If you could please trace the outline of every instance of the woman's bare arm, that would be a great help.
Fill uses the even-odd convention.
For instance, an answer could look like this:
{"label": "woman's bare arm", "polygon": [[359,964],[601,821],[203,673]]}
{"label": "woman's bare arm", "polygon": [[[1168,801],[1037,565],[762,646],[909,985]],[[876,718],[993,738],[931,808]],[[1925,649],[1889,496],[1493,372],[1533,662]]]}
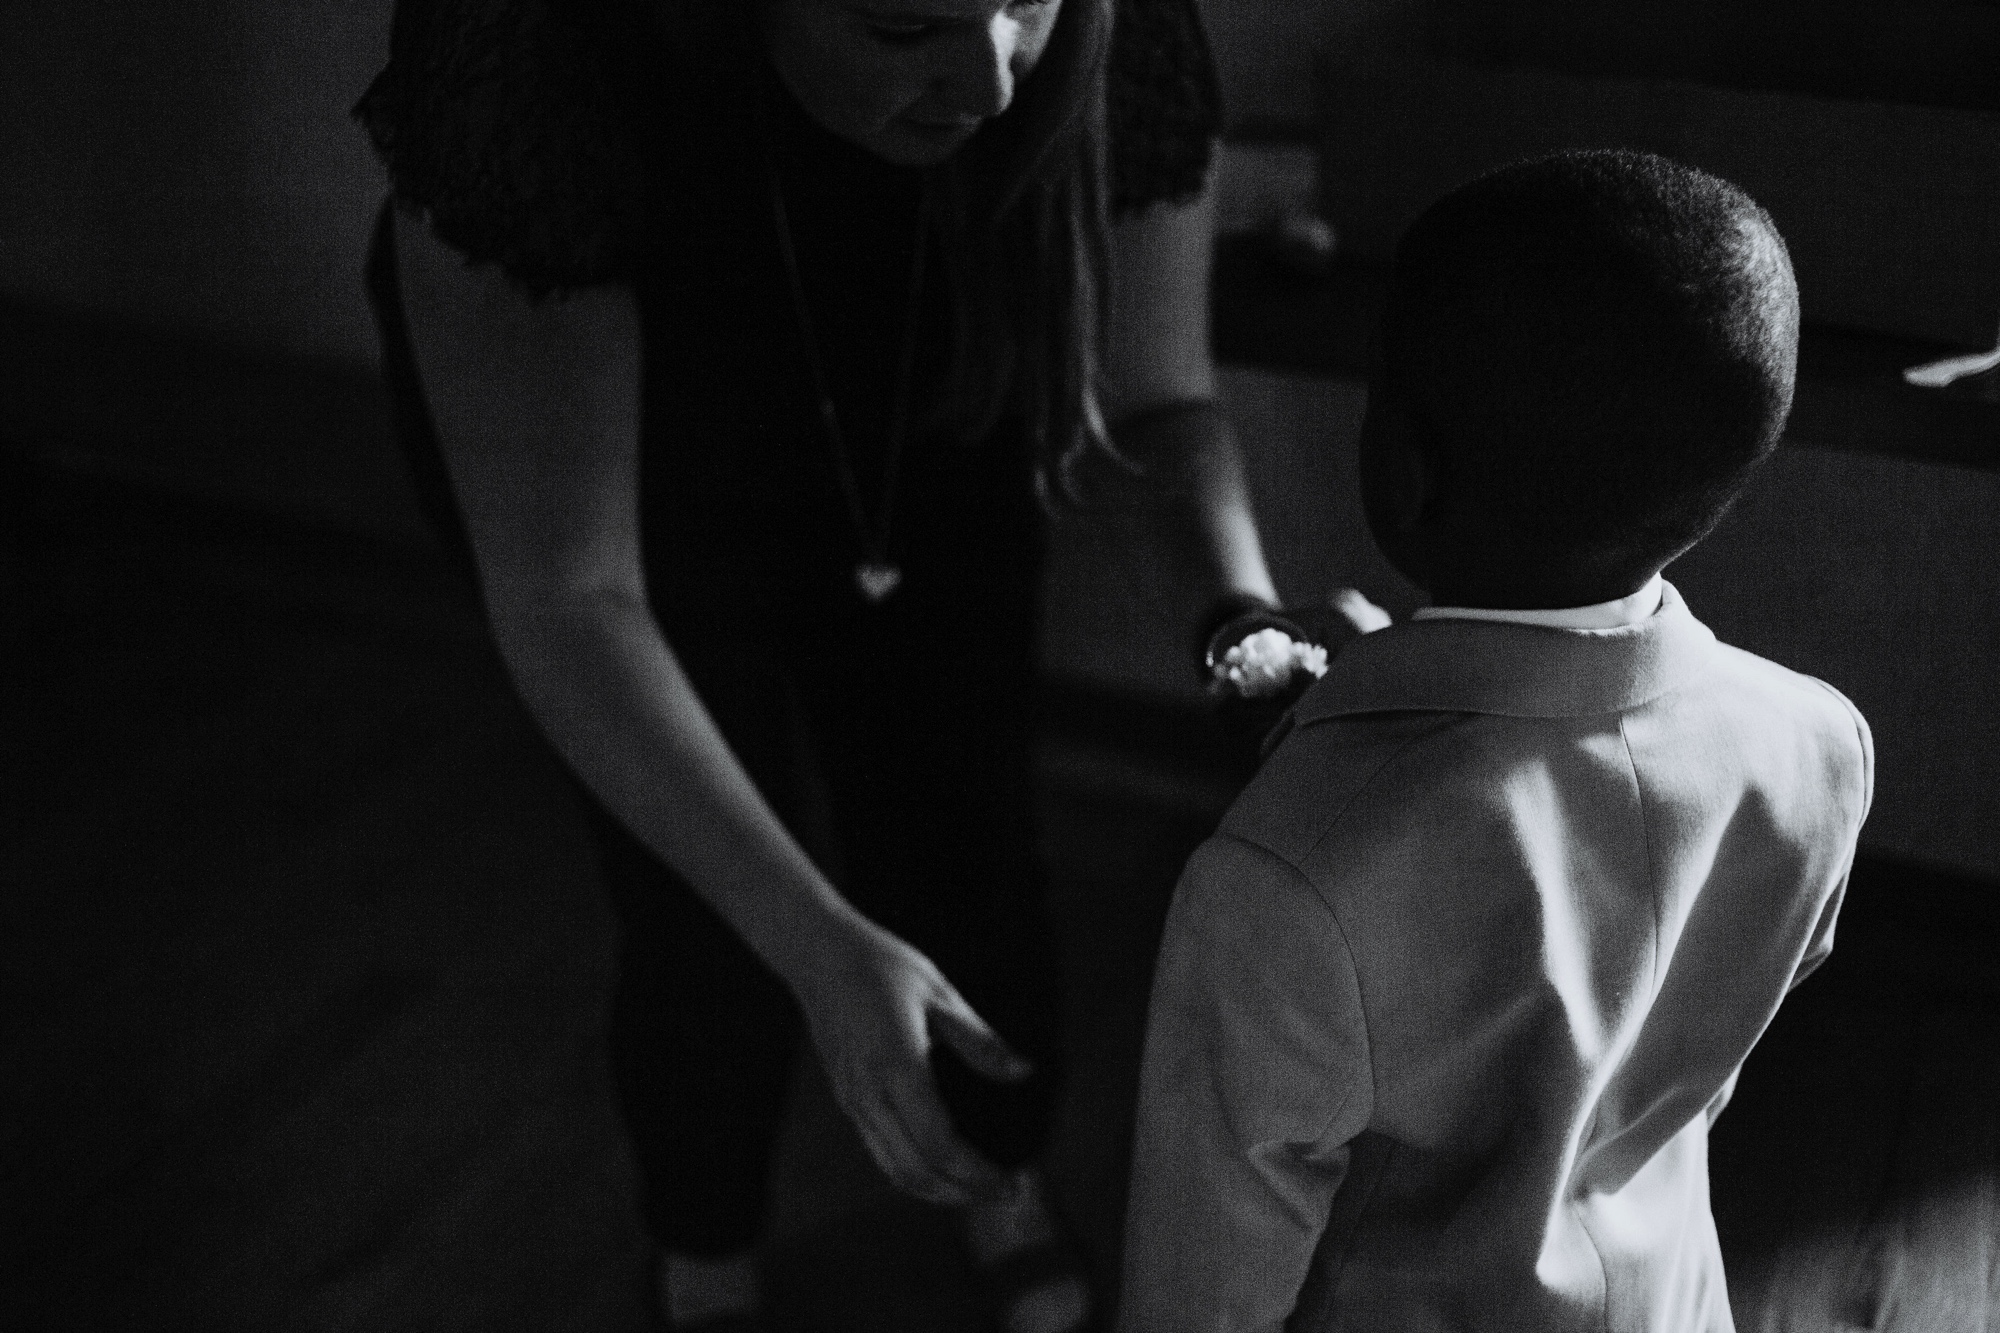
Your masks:
{"label": "woman's bare arm", "polygon": [[797,970],[796,954],[849,909],[763,801],[719,734],[651,618],[641,570],[637,502],[640,337],[634,298],[623,288],[603,287],[532,305],[494,268],[471,269],[423,228],[397,226],[397,252],[414,350],[454,490],[472,539],[493,634],[519,692],[569,764],[638,837],[709,897],[757,954],[782,975]]}
{"label": "woman's bare arm", "polygon": [[958,1140],[930,1088],[926,1060],[931,1028],[978,1067],[1003,1078],[1016,1062],[921,954],[866,921],[843,899],[769,808],[718,731],[647,606],[639,539],[638,492],[641,337],[635,296],[609,285],[534,304],[492,267],[473,269],[425,228],[398,219],[396,249],[412,345],[449,474],[470,535],[494,638],[522,699],[568,764],[629,829],[691,884],[798,994],[831,1079],[885,1171],[911,1192],[950,1202],[993,1185],[996,1175]]}
{"label": "woman's bare arm", "polygon": [[[1104,413],[1121,445],[1137,448],[1145,443],[1118,428],[1156,408],[1179,403],[1212,403],[1218,391],[1209,338],[1209,295],[1214,227],[1212,186],[1190,201],[1157,203],[1114,223],[1110,238],[1109,299],[1103,393]],[[1133,487],[1127,504],[1118,506],[1129,536],[1163,566],[1162,593],[1175,622],[1190,629],[1225,594],[1244,594],[1277,601],[1260,545],[1240,450],[1225,430],[1192,441],[1168,440],[1161,447],[1180,449],[1176,456],[1141,455],[1151,479]]]}

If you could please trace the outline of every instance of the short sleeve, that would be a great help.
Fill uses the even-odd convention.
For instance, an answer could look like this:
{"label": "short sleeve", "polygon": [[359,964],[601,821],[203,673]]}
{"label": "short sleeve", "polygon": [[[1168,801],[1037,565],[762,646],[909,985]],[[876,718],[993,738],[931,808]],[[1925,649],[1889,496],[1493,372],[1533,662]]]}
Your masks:
{"label": "short sleeve", "polygon": [[1212,144],[1222,125],[1219,83],[1196,0],[1117,0],[1107,73],[1107,117],[1113,213],[1131,212],[1156,202],[1188,199],[1201,190],[1209,167]]}
{"label": "short sleeve", "polygon": [[617,280],[628,276],[643,223],[646,189],[635,68],[649,31],[614,0],[398,0],[388,63],[354,109],[389,171],[394,197],[403,209],[425,215],[437,235],[476,263],[495,263],[535,294]]}

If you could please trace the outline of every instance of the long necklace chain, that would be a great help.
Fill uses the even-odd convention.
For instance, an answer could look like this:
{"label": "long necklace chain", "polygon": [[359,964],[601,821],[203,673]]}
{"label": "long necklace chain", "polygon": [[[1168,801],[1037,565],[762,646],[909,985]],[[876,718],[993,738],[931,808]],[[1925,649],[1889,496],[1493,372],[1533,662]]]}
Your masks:
{"label": "long necklace chain", "polygon": [[771,195],[777,236],[822,426],[849,515],[865,554],[852,570],[856,586],[867,601],[878,604],[892,594],[903,579],[900,567],[887,558],[897,480],[909,423],[911,389],[922,308],[931,210],[931,188],[925,184],[919,201],[903,336],[883,468],[882,494],[876,519],[870,520],[830,386],[798,260],[781,173],[774,164],[770,172]]}

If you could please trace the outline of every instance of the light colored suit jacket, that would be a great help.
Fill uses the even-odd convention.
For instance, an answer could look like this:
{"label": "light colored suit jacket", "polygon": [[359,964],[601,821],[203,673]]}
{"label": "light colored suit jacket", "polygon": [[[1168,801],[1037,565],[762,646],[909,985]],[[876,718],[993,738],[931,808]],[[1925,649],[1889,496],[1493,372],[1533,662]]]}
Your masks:
{"label": "light colored suit jacket", "polygon": [[1155,980],[1139,1109],[1121,1324],[1130,1333],[1332,1332],[1715,1333],[1733,1328],[1707,1189],[1707,1131],[1787,990],[1824,958],[1872,787],[1872,743],[1861,715],[1831,687],[1717,642],[1669,586],[1655,615],[1619,630],[1567,630],[1465,620],[1428,620],[1391,627],[1350,644],[1292,714],[1290,731],[1184,873],[1172,907]]}

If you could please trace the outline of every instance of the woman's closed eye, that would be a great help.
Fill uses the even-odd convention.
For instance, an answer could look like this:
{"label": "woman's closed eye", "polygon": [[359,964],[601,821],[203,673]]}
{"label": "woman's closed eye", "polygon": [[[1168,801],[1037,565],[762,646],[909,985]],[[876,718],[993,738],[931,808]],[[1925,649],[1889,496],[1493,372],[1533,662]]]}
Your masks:
{"label": "woman's closed eye", "polygon": [[918,21],[871,19],[867,23],[868,31],[879,41],[892,46],[912,46],[921,42],[939,30],[940,24]]}
{"label": "woman's closed eye", "polygon": [[[914,46],[952,25],[952,21],[933,19],[912,15],[907,16],[887,13],[863,13],[864,21],[871,35],[886,45],[899,46]],[[1005,8],[1012,13],[1022,13],[1052,4],[1055,0],[1008,0]]]}

